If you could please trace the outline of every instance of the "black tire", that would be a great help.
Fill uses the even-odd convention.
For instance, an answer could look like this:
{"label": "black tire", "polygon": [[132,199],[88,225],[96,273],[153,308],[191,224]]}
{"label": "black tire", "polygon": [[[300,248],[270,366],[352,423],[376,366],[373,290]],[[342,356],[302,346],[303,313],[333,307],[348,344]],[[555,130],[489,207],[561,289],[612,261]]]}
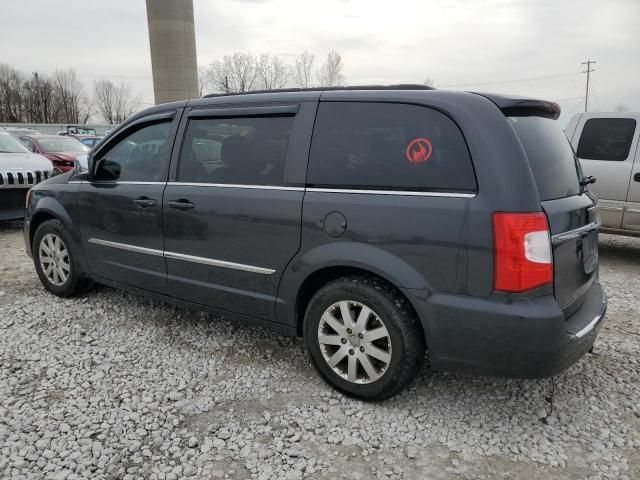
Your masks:
{"label": "black tire", "polygon": [[[361,276],[349,276],[331,282],[319,289],[311,300],[305,312],[304,325],[304,340],[314,366],[326,382],[346,395],[368,401],[378,401],[386,399],[398,393],[412,381],[419,372],[425,357],[425,339],[419,320],[405,298],[391,285],[375,277]],[[389,333],[383,341],[390,345],[390,360],[381,376],[374,381],[365,374],[363,364],[359,363],[356,368],[361,377],[358,381],[367,381],[371,383],[357,383],[345,378],[346,372],[338,373],[330,366],[325,358],[327,347],[320,344],[319,333],[321,318],[328,309],[343,301],[350,302],[355,310],[359,303],[368,307],[376,314],[372,318],[377,322],[376,317]],[[349,341],[345,346],[349,351],[349,355],[353,355],[351,345],[353,335],[349,335]],[[365,339],[361,345],[355,349],[365,348]],[[341,361],[335,368],[345,368]],[[333,348],[339,349],[340,345]]]}
{"label": "black tire", "polygon": [[[32,251],[33,259],[36,271],[41,282],[48,291],[60,297],[70,297],[80,292],[87,283],[84,279],[82,272],[78,265],[73,243],[68,232],[60,221],[52,219],[44,222],[38,227],[35,233],[32,246]],[[69,272],[66,280],[59,285],[54,284],[44,271],[41,260],[40,245],[44,238],[50,233],[60,239],[68,255]]]}

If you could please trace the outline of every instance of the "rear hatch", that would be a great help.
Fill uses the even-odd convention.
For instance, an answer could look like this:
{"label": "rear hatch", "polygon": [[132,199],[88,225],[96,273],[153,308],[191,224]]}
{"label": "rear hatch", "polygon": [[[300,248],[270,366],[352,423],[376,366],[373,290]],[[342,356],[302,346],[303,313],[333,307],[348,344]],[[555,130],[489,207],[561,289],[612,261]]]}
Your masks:
{"label": "rear hatch", "polygon": [[[554,291],[556,299],[567,318],[582,305],[587,291],[597,276],[598,268],[598,246],[597,227],[599,223],[595,207],[598,200],[580,184],[582,176],[579,164],[567,139],[556,119],[559,113],[559,109],[554,113],[534,108],[523,108],[513,109],[503,108],[525,151],[538,188],[543,210],[548,218],[552,239],[554,270]],[[547,106],[556,104],[539,102]]]}

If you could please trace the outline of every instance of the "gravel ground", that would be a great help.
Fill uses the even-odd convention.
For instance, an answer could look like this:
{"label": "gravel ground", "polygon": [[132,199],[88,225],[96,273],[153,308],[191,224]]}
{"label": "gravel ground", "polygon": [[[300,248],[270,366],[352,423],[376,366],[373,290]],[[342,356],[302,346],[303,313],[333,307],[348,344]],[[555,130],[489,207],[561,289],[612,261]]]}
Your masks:
{"label": "gravel ground", "polygon": [[347,399],[325,386],[313,371],[300,340],[291,340],[262,329],[180,309],[101,286],[78,298],[62,300],[44,292],[24,251],[19,225],[0,225],[0,478],[137,478],[322,479],[569,478],[640,478],[640,380],[639,345],[640,239],[601,236],[601,277],[610,299],[608,318],[593,353],[556,379],[552,413],[546,419],[551,382],[496,379],[424,372],[405,393],[378,405]]}

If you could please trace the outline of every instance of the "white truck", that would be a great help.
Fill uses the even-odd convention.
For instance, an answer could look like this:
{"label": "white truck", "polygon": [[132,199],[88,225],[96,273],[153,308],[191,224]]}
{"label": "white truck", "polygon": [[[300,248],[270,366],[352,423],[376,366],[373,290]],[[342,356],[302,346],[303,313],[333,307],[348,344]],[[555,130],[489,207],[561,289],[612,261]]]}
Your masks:
{"label": "white truck", "polygon": [[584,113],[574,115],[567,127],[565,132],[575,151],[585,175],[595,177],[596,181],[589,189],[600,199],[598,208],[602,222],[601,231],[626,235],[640,236],[640,150],[639,146],[640,128],[640,113],[616,112],[614,113]]}

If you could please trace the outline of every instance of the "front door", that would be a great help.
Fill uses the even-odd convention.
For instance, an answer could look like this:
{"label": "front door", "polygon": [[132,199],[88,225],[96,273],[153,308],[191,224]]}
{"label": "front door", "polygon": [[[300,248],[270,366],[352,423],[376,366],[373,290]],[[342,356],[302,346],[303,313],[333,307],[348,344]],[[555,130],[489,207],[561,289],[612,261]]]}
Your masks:
{"label": "front door", "polygon": [[161,293],[166,292],[166,269],[163,255],[162,210],[162,196],[166,183],[169,161],[177,119],[174,111],[140,120],[115,137],[96,152],[93,158],[94,172],[92,181],[82,183],[79,192],[79,210],[82,240],[90,270],[93,275],[120,283]]}
{"label": "front door", "polygon": [[635,162],[632,170],[627,199],[623,220],[623,229],[640,232],[640,140],[636,146]]}
{"label": "front door", "polygon": [[[224,310],[269,320],[274,320],[278,283],[284,268],[299,249],[304,176],[296,186],[286,180],[285,165],[297,160],[304,168],[309,145],[295,145],[296,129],[303,128],[297,105],[285,107],[232,108],[192,111],[187,121],[178,164],[176,182],[168,182],[164,197],[164,236],[169,288],[173,296]],[[311,122],[306,126],[310,136]]]}

